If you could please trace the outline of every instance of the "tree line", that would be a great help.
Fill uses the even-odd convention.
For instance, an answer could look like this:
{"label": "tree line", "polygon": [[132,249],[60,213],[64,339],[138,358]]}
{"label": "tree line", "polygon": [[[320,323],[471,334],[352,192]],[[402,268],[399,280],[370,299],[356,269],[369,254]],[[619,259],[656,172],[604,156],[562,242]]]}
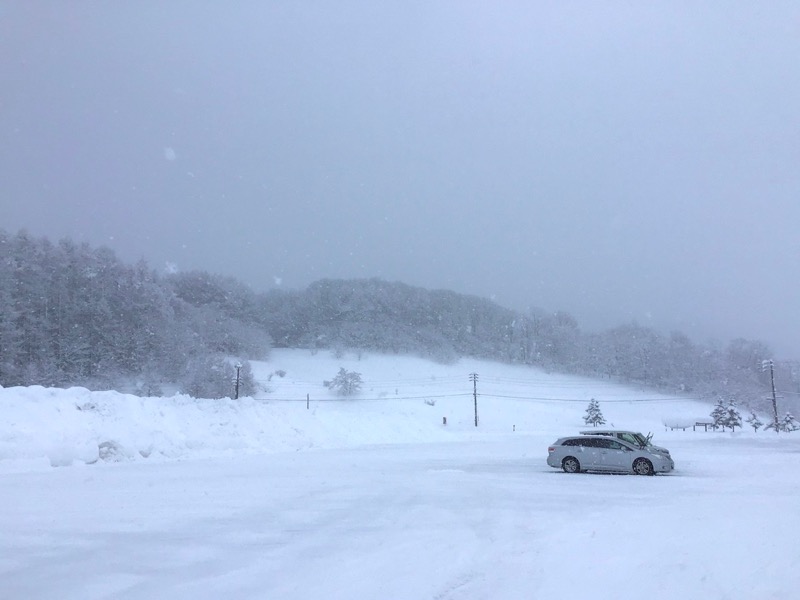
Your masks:
{"label": "tree line", "polygon": [[[375,279],[321,280],[300,291],[272,291],[260,296],[261,318],[276,347],[362,349],[393,353],[416,353],[441,362],[451,362],[462,355],[536,366],[544,369],[612,380],[714,401],[720,398],[753,408],[768,409],[768,374],[762,370],[762,360],[773,355],[769,347],[760,341],[737,338],[724,345],[717,342],[697,343],[679,330],[664,334],[632,322],[599,332],[583,332],[570,313],[537,310],[524,314],[500,306],[486,299],[442,290],[431,290]],[[790,361],[776,361],[776,379],[785,395],[782,403],[795,404],[800,385],[798,364]]]}
{"label": "tree line", "polygon": [[[263,358],[270,347],[269,336],[260,328],[227,314],[220,306],[229,302],[215,297],[205,303],[187,302],[181,297],[196,288],[203,289],[202,281],[186,283],[182,277],[160,278],[142,261],[132,266],[122,264],[108,248],[94,249],[67,239],[54,244],[46,239],[35,239],[23,231],[11,236],[0,230],[0,382],[1,386],[34,385],[65,387],[79,385],[94,389],[124,389],[142,394],[159,395],[165,387],[199,396],[228,396],[235,369],[225,357]],[[245,393],[252,389],[252,377],[246,364],[243,381]]]}
{"label": "tree line", "polygon": [[[252,380],[246,359],[265,359],[271,347],[324,349],[336,352],[359,350],[421,355],[445,363],[467,356],[535,366],[545,369],[614,380],[669,392],[762,407],[768,384],[760,363],[773,355],[766,343],[738,338],[726,344],[696,342],[681,332],[662,333],[632,322],[600,332],[583,332],[570,313],[537,310],[524,313],[505,308],[485,298],[373,279],[316,281],[303,290],[272,290],[261,294],[232,279],[198,271],[159,276],[143,262],[125,266],[110,250],[62,240],[55,244],[45,239],[35,239],[23,231],[11,236],[0,230],[0,386],[23,385],[110,387],[133,381],[143,393],[154,393],[166,386],[197,395],[230,395],[231,357],[245,362],[243,394],[251,392]],[[790,403],[800,391],[800,371],[796,362],[776,361],[776,378]]]}

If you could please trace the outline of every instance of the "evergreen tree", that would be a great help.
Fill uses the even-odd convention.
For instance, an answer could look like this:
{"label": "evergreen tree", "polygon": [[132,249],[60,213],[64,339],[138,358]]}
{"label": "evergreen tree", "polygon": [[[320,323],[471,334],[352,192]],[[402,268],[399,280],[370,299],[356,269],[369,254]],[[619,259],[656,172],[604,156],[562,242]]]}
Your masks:
{"label": "evergreen tree", "polygon": [[180,391],[195,398],[217,399],[222,398],[233,398],[234,392],[235,369],[230,362],[219,356],[203,354],[192,360],[189,364]]}
{"label": "evergreen tree", "polygon": [[735,402],[730,402],[726,408],[726,414],[724,420],[724,425],[730,427],[733,432],[736,427],[742,427],[742,419],[740,414],[736,407]]}
{"label": "evergreen tree", "polygon": [[726,420],[728,416],[728,412],[723,400],[720,398],[714,408],[710,414],[713,420],[714,427],[724,427]]}
{"label": "evergreen tree", "polygon": [[602,414],[598,401],[592,398],[585,412],[584,421],[587,425],[591,425],[594,427],[605,424],[606,422]]}

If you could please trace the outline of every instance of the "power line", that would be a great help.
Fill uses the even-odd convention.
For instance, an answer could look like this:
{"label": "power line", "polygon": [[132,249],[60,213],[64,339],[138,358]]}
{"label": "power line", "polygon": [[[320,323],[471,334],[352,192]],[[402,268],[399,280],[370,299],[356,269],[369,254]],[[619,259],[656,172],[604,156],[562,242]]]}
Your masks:
{"label": "power line", "polygon": [[[508,393],[510,388],[523,386],[553,390],[561,389],[582,390],[591,390],[594,397],[602,394],[603,389],[618,390],[622,384],[607,382],[579,381],[573,382],[554,382],[539,378],[513,378],[498,376],[489,376],[481,379],[482,383],[489,384],[489,391],[480,394],[487,399],[508,399],[541,402],[563,403],[588,402],[588,398],[542,396]],[[463,380],[456,376],[438,376],[413,379],[401,379],[369,380],[365,382],[375,397],[357,397],[357,401],[404,400],[422,400],[460,397],[470,395],[466,393],[447,393],[427,394],[422,388],[430,388],[453,387]],[[307,389],[320,387],[320,381],[275,379],[271,378],[254,380],[267,386],[274,385],[284,393],[293,394],[293,390],[302,390],[302,397],[297,400],[306,400]],[[691,401],[703,402],[702,398],[686,397],[634,397],[632,398],[608,398],[599,400],[608,403],[673,403]],[[469,378],[473,383],[472,395],[474,400],[476,419],[477,424],[477,373],[470,373]],[[259,399],[278,401],[295,401],[295,398],[266,396]],[[398,395],[399,386],[416,388],[413,394]],[[321,398],[317,400],[342,400],[338,398]],[[492,387],[501,389],[496,393],[492,393]]]}
{"label": "power line", "polygon": [[[472,396],[472,393],[464,393],[431,395],[429,394],[417,396],[368,397],[354,396],[348,397],[332,396],[328,397],[310,398],[315,401],[358,403],[358,402],[377,401],[414,400],[422,400]],[[268,396],[255,398],[258,400],[281,402],[307,402],[306,396],[300,397],[277,397]]]}
{"label": "power line", "polygon": [[[475,388],[473,392],[445,394],[434,394],[374,397],[324,397],[316,398],[315,401],[354,402],[371,402],[404,400],[402,401],[466,397],[472,396],[476,401],[477,392],[476,387],[477,381],[474,382]],[[585,398],[566,398],[531,396],[522,396],[480,393],[480,396],[485,399],[504,399],[551,403],[585,403],[589,401]],[[676,403],[688,401],[703,401],[697,398],[629,398],[625,399],[607,399],[598,401],[605,403]],[[261,400],[284,402],[307,401],[306,396],[300,397],[273,397],[269,396],[257,398]]]}
{"label": "power line", "polygon": [[[489,394],[481,394],[482,397],[489,398],[515,399],[522,400],[527,400],[543,402],[576,402],[585,403],[589,401],[587,398],[560,398],[544,397],[522,396],[499,395]],[[644,403],[673,403],[689,401],[702,401],[697,398],[629,398],[627,399],[600,399],[599,402],[610,403],[627,403],[631,402]]]}

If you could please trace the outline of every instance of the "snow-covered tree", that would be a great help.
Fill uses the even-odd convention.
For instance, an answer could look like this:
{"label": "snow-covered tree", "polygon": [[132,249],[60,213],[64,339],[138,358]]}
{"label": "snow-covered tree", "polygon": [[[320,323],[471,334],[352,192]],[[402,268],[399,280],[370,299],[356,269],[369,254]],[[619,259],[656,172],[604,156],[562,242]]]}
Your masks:
{"label": "snow-covered tree", "polygon": [[726,408],[726,414],[724,420],[724,425],[730,427],[733,432],[736,427],[742,427],[742,419],[740,414],[736,406],[735,402],[731,401]]}
{"label": "snow-covered tree", "polygon": [[728,412],[723,400],[720,398],[714,408],[711,412],[710,415],[713,420],[714,427],[724,427],[727,418]]}
{"label": "snow-covered tree", "polygon": [[232,381],[234,377],[234,370],[228,361],[221,357],[204,354],[193,359],[188,366],[180,388],[181,392],[196,398],[208,398],[217,399],[226,397],[233,398],[233,388]]}
{"label": "snow-covered tree", "polygon": [[334,379],[329,383],[328,387],[338,395],[343,396],[353,396],[359,392],[362,384],[361,374],[353,371],[347,371],[342,367]]}
{"label": "snow-covered tree", "polygon": [[737,427],[742,427],[742,419],[736,405],[735,401],[731,400],[726,404],[721,397],[710,414],[714,422],[714,426],[724,428],[729,427],[733,431]]}
{"label": "snow-covered tree", "polygon": [[598,401],[592,398],[585,412],[584,421],[587,425],[591,425],[594,427],[605,424],[606,422],[602,414]]}
{"label": "snow-covered tree", "polygon": [[758,431],[759,428],[763,426],[763,422],[761,422],[757,415],[752,411],[751,414],[746,420],[749,425],[754,428],[754,432]]}
{"label": "snow-covered tree", "polygon": [[[777,430],[780,432],[788,432],[800,430],[800,422],[798,422],[792,414],[787,412],[782,420],[778,421],[777,426]],[[771,422],[764,427],[765,431],[770,429],[774,431],[776,428],[775,422]]]}
{"label": "snow-covered tree", "polygon": [[781,424],[783,430],[788,432],[793,431],[797,431],[800,427],[800,423],[796,420],[792,414],[787,412]]}

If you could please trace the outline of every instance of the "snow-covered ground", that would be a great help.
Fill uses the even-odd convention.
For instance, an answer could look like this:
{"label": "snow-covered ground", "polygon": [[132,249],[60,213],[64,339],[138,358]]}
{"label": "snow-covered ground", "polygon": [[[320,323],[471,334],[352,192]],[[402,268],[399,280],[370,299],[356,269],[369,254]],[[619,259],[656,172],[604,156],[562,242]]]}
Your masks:
{"label": "snow-covered ground", "polygon": [[[4,599],[330,599],[426,599],[579,598],[600,592],[658,599],[794,599],[800,588],[800,435],[753,432],[720,433],[666,430],[664,423],[692,422],[709,414],[711,406],[612,384],[487,362],[465,360],[444,366],[414,358],[370,355],[335,358],[326,353],[275,350],[269,362],[253,364],[256,378],[268,388],[253,399],[210,401],[183,397],[146,399],[109,392],[31,388],[0,389],[0,597]],[[546,448],[556,437],[583,429],[582,415],[590,398],[597,399],[609,425],[655,433],[656,442],[671,448],[677,472],[657,477],[568,475],[545,466]],[[340,367],[361,372],[365,384],[358,399],[336,399],[321,383],[334,377]],[[479,427],[475,427],[471,372],[477,372]]]}

